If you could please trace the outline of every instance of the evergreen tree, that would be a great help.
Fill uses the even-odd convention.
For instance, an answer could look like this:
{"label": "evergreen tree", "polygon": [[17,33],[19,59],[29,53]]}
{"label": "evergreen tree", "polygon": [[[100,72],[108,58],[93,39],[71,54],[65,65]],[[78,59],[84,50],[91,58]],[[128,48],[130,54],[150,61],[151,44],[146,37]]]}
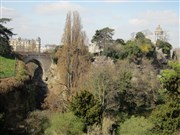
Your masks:
{"label": "evergreen tree", "polygon": [[115,30],[108,27],[105,27],[105,28],[98,30],[96,30],[96,32],[91,41],[93,42],[91,43],[95,43],[100,47],[98,48],[103,48],[105,51],[107,49],[108,45],[112,44],[113,38],[112,40],[112,36],[115,34],[113,33],[114,31]]}
{"label": "evergreen tree", "polygon": [[82,91],[80,94],[76,94],[76,96],[74,96],[72,101],[71,104],[71,109],[74,113],[77,116],[81,118],[82,118],[86,125],[87,126],[93,125],[95,123],[99,123],[101,118],[101,109],[100,102],[96,99],[95,98],[91,93],[86,91]]}
{"label": "evergreen tree", "polygon": [[7,28],[2,24],[6,24],[4,23],[11,21],[11,19],[3,18],[1,19],[0,20],[0,55],[5,56],[9,56],[7,55],[11,54],[12,49],[9,43],[10,36],[11,38],[13,34],[12,32],[12,29]]}
{"label": "evergreen tree", "polygon": [[156,46],[160,49],[162,49],[162,52],[168,56],[165,57],[170,58],[170,52],[172,48],[172,45],[169,43],[165,41],[163,41],[158,39],[156,43]]}

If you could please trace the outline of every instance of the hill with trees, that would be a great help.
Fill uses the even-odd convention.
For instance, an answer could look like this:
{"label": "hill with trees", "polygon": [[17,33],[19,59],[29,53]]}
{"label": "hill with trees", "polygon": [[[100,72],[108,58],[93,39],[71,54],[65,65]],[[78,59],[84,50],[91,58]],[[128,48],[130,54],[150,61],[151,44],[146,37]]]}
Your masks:
{"label": "hill with trees", "polygon": [[[32,135],[119,135],[178,135],[180,131],[180,65],[179,61],[171,59],[170,52],[173,46],[166,41],[158,40],[155,44],[141,32],[137,33],[134,39],[126,41],[120,38],[113,40],[114,30],[108,27],[96,30],[92,40],[98,46],[104,50],[97,56],[88,52],[86,35],[82,28],[81,19],[79,14],[76,10],[75,12],[68,12],[65,23],[63,37],[61,41],[63,45],[57,48],[53,57],[56,63],[49,72],[49,77],[46,83],[49,89],[43,102],[40,110],[31,110],[26,116],[23,122],[25,126],[26,133]],[[162,50],[162,58],[157,57],[159,54],[158,49]],[[3,125],[4,117],[0,117],[0,124]],[[39,87],[35,85],[36,89]]]}

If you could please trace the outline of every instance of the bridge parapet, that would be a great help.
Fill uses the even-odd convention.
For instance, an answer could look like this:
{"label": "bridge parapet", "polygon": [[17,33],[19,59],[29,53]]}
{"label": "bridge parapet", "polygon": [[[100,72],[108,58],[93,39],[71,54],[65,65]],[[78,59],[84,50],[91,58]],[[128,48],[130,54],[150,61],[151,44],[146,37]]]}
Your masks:
{"label": "bridge parapet", "polygon": [[24,56],[24,61],[26,64],[30,62],[33,62],[39,66],[41,66],[42,70],[43,68],[43,73],[47,71],[50,67],[52,63],[52,59],[50,55],[49,54],[39,53],[26,53]]}

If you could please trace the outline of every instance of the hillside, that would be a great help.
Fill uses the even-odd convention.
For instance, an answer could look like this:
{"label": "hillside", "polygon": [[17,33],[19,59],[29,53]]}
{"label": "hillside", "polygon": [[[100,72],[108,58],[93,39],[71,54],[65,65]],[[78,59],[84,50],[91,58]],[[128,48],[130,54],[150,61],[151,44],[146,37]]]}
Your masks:
{"label": "hillside", "polygon": [[19,60],[15,60],[17,61],[10,59],[6,59],[8,58],[1,57],[1,61],[5,62],[8,66],[5,67],[5,64],[1,64],[0,67],[1,74],[0,75],[1,75],[0,82],[0,93],[5,93],[12,90],[14,87],[18,87],[19,85],[23,84],[24,81],[28,79],[27,73],[25,67],[25,63]]}
{"label": "hillside", "polygon": [[15,70],[16,60],[14,59],[7,58],[0,56],[0,78],[3,78],[10,77],[15,75]]}

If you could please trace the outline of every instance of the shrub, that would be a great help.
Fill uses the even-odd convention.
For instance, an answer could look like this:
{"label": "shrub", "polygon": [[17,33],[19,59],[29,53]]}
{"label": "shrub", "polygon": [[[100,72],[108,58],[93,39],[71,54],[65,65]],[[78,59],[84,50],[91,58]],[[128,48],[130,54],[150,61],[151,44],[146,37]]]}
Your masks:
{"label": "shrub", "polygon": [[119,132],[120,135],[149,135],[149,131],[153,128],[153,124],[147,119],[143,117],[138,117],[132,116],[131,118],[126,120],[125,122],[120,125]]}
{"label": "shrub", "polygon": [[53,114],[51,118],[50,119],[50,127],[46,129],[45,134],[46,135],[79,135],[83,134],[84,123],[77,117],[71,112],[67,113],[57,113]]}
{"label": "shrub", "polygon": [[96,100],[92,94],[86,91],[85,91],[81,92],[82,93],[76,95],[73,99],[71,103],[71,109],[74,113],[77,116],[81,118],[85,121],[86,126],[91,125],[92,125],[97,122],[100,122],[100,117],[101,119],[100,115],[101,111],[100,103]]}

